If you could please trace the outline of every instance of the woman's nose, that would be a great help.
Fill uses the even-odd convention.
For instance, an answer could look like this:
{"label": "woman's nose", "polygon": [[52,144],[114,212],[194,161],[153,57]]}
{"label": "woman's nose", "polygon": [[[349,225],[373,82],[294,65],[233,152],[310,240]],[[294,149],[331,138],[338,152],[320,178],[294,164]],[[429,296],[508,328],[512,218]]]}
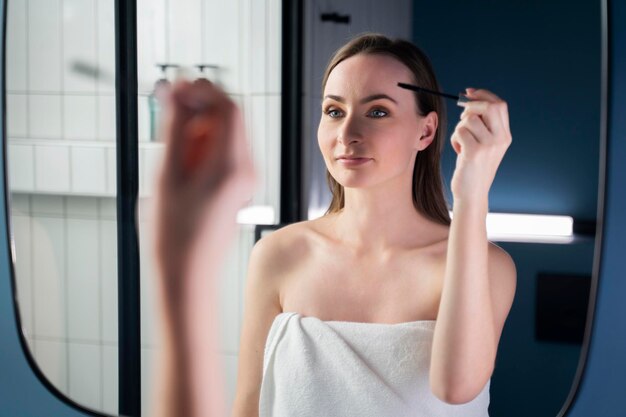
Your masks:
{"label": "woman's nose", "polygon": [[362,138],[361,130],[357,122],[353,117],[349,117],[344,119],[344,123],[340,127],[337,133],[337,139],[341,144],[346,145],[357,142],[361,142]]}

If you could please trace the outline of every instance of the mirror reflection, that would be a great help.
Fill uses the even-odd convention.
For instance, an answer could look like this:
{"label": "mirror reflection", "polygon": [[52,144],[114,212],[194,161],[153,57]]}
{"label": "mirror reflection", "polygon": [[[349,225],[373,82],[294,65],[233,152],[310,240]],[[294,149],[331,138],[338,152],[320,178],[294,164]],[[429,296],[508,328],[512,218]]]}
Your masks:
{"label": "mirror reflection", "polygon": [[[22,0],[9,2],[7,41],[7,111],[9,175],[19,303],[25,334],[34,355],[48,378],[70,397],[91,407],[117,413],[117,345],[113,3],[93,0],[53,1]],[[513,142],[500,165],[489,195],[489,212],[564,215],[572,216],[577,225],[595,221],[597,191],[600,69],[599,4],[571,5],[471,5],[401,1],[389,4],[313,1],[305,3],[303,166],[309,219],[316,219],[328,209],[332,196],[326,183],[324,152],[319,146],[323,72],[332,53],[354,35],[369,30],[414,41],[431,60],[442,90],[456,94],[468,87],[486,87],[508,101]],[[206,77],[220,84],[242,109],[261,182],[250,206],[266,214],[263,223],[279,223],[281,5],[279,1],[226,3],[201,0],[184,2],[138,2],[139,126],[141,187],[139,219],[142,256],[142,330],[143,408],[148,411],[158,339],[153,287],[152,236],[145,207],[150,204],[154,174],[163,150],[154,131],[159,119],[158,87],[161,79],[173,80],[177,65],[186,67],[190,77]],[[580,338],[593,255],[593,239],[577,237],[571,244],[557,244],[495,241],[512,257],[517,268],[517,290],[511,311],[504,327],[489,390],[489,415],[556,415],[568,393],[580,353]],[[254,240],[254,225],[243,225],[226,263],[220,290],[221,335],[219,351],[225,365],[228,408],[234,403],[241,349],[248,262]],[[454,199],[450,187],[457,156],[449,141],[463,109],[449,104],[447,130],[441,163],[445,196],[450,208]],[[406,322],[430,317],[413,312],[411,317],[374,316],[371,309],[359,317],[328,313],[325,320]],[[312,304],[314,297],[307,297],[286,310],[319,317]],[[291,294],[310,294],[301,289]]]}

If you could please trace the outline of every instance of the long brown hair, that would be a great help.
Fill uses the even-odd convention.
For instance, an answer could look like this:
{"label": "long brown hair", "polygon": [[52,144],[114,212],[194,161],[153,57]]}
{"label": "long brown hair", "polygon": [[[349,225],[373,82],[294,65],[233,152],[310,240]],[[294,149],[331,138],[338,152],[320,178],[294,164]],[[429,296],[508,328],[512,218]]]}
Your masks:
{"label": "long brown hair", "polygon": [[[451,221],[446,200],[443,191],[443,181],[440,169],[440,162],[445,136],[446,117],[445,108],[442,98],[434,94],[422,93],[415,93],[418,114],[424,116],[433,111],[437,113],[439,121],[435,137],[431,143],[425,150],[418,152],[414,165],[412,187],[412,198],[414,206],[419,213],[440,224],[449,225]],[[391,56],[405,65],[413,75],[413,82],[417,85],[431,90],[440,91],[430,59],[418,47],[407,41],[399,39],[393,40],[383,35],[375,33],[365,33],[354,38],[335,52],[327,65],[322,82],[322,95],[331,72],[339,63],[353,56],[360,54],[382,54]],[[326,214],[338,212],[344,207],[344,187],[335,180],[327,169],[326,175],[332,194],[332,200]]]}

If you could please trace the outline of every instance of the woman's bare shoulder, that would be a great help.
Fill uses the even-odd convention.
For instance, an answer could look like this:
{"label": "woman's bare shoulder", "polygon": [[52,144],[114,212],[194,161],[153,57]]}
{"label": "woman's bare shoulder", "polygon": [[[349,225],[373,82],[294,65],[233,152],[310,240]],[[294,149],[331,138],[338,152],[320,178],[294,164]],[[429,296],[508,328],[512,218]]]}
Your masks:
{"label": "woman's bare shoulder", "polygon": [[501,332],[512,305],[515,295],[517,283],[517,270],[513,259],[510,254],[493,242],[490,242],[489,246],[488,255],[489,262],[488,267],[488,272],[490,283],[490,290],[493,301],[493,312],[499,331]]}
{"label": "woman's bare shoulder", "polygon": [[318,220],[308,220],[287,225],[268,234],[261,238],[255,245],[252,252],[251,257],[259,267],[272,272],[272,274],[283,274],[296,267],[298,263],[307,258],[315,249],[320,243],[323,238],[323,233],[320,229],[320,225]]}

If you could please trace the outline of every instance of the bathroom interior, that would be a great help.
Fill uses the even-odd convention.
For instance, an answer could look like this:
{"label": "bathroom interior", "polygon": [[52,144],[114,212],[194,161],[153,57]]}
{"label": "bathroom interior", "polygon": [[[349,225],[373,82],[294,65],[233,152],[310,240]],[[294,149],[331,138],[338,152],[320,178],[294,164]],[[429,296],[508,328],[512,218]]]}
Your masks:
{"label": "bathroom interior", "polygon": [[[490,193],[490,212],[572,217],[575,235],[567,240],[494,234],[491,239],[512,255],[517,267],[517,294],[502,336],[491,386],[490,415],[555,417],[567,399],[579,365],[593,268],[598,201],[601,113],[601,2],[477,2],[401,0],[307,0],[303,2],[301,112],[300,141],[302,202],[299,221],[322,216],[331,200],[316,139],[322,72],[331,53],[353,35],[369,30],[412,40],[430,56],[443,91],[459,92],[468,87],[486,87],[508,101],[514,141],[500,167]],[[115,21],[114,0],[10,0],[7,4],[6,55],[6,125],[10,222],[20,320],[29,351],[48,381],[70,399],[92,410],[119,415],[118,264]],[[248,137],[260,179],[253,201],[237,215],[241,228],[224,268],[220,291],[221,353],[226,379],[227,404],[232,404],[235,389],[247,258],[261,230],[270,230],[286,223],[281,189],[283,66],[282,0],[137,0],[137,103],[139,188],[137,218],[140,260],[141,410],[149,410],[157,342],[149,213],[155,173],[164,149],[158,134],[159,115],[158,88],[180,76],[207,78],[221,85],[243,110]],[[455,162],[453,149],[447,144],[443,157],[442,176],[449,185]],[[448,132],[452,131],[461,110],[448,105]]]}

